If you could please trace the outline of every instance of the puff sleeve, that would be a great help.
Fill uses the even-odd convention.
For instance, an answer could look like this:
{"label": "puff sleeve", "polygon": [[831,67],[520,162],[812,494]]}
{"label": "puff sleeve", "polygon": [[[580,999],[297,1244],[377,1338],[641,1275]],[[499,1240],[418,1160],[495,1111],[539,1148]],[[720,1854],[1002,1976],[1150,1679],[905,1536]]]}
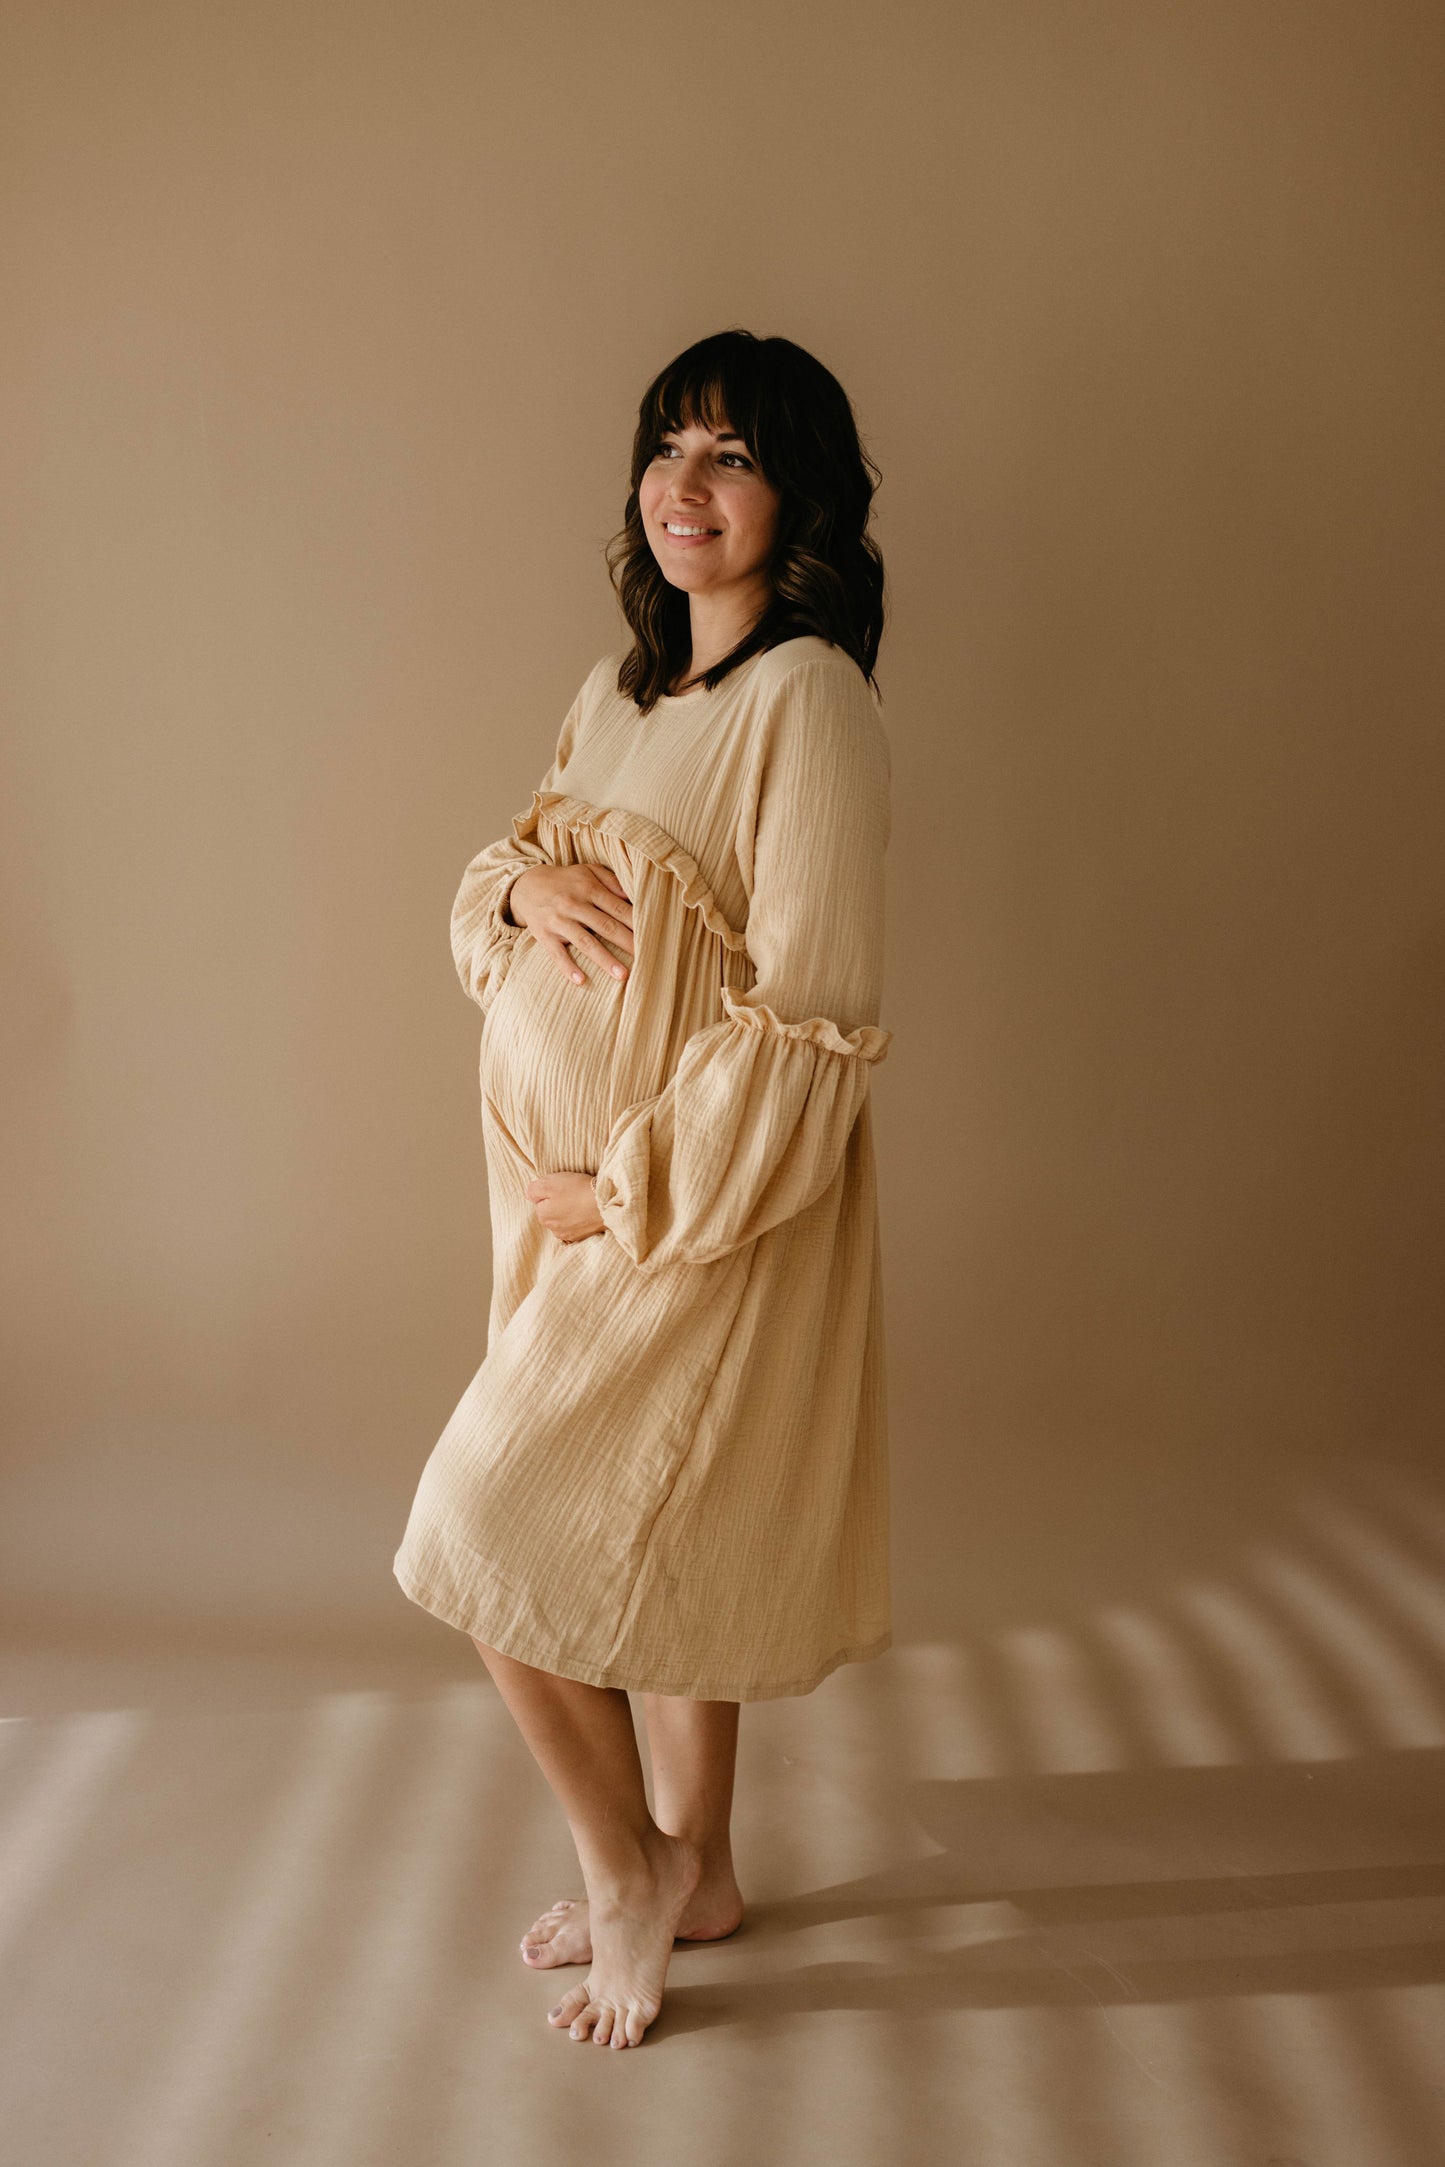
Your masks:
{"label": "puff sleeve", "polygon": [[747,991],[722,987],[724,1018],[689,1038],[673,1075],[659,1095],[624,1110],[614,1122],[594,1181],[603,1224],[641,1270],[650,1273],[674,1262],[709,1262],[742,1246],[813,1203],[836,1178],[875,1063],[883,1057],[893,1034],[880,1027],[884,934],[884,861],[890,828],[890,756],[874,697],[858,665],[843,654],[796,665],[778,682],[761,726],[759,763],[737,855],[750,891],[745,939],[754,979]]}
{"label": "puff sleeve", "polygon": [[[530,867],[551,862],[539,842],[513,833],[486,846],[467,865],[451,911],[450,934],[453,956],[463,988],[484,1014],[504,981],[521,928],[506,915],[508,898],[514,882]],[[554,789],[574,746],[595,670],[579,691],[562,724],[553,760],[539,788]]]}

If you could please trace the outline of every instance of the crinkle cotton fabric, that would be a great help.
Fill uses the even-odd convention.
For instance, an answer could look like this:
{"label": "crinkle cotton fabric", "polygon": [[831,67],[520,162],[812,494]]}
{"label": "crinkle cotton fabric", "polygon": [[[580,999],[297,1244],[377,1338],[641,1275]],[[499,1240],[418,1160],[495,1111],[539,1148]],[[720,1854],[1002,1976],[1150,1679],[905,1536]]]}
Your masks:
{"label": "crinkle cotton fabric", "polygon": [[[407,1596],[435,1616],[527,1664],[595,1685],[738,1702],[807,1692],[836,1667],[891,1645],[882,1281],[868,1084],[893,1035],[881,1025],[885,853],[890,831],[890,754],[875,693],[847,653],[808,635],[751,658],[717,687],[665,698],[645,717],[617,687],[618,653],[596,664],[565,718],[552,764],[528,807],[466,867],[450,926],[461,984],[483,1013],[479,1077],[494,1251],[486,1355],[424,1466],[393,1571]],[[620,983],[584,952],[577,985],[505,911],[512,882],[532,865],[609,865],[633,904],[634,954]],[[592,1173],[605,1231],[566,1243],[542,1227],[524,1189],[539,1172]]]}

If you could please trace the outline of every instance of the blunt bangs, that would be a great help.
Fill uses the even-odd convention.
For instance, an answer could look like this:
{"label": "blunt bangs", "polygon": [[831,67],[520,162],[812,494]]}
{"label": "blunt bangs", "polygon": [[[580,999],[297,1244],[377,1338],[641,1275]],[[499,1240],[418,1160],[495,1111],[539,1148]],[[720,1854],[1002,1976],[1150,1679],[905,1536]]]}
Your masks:
{"label": "blunt bangs", "polygon": [[709,353],[692,348],[667,369],[645,396],[639,435],[648,441],[646,456],[633,476],[634,487],[661,437],[691,425],[702,426],[717,434],[726,429],[737,434],[761,465],[757,433],[760,388],[755,370],[747,367],[747,357],[736,350]]}

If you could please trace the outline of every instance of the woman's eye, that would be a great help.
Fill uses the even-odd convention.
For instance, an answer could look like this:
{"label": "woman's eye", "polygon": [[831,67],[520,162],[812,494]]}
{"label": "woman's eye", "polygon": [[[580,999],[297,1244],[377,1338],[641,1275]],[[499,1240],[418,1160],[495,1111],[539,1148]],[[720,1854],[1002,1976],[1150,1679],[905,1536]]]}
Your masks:
{"label": "woman's eye", "polygon": [[[736,462],[739,467],[752,470],[752,463],[745,455],[727,452],[718,455],[721,460],[730,460]],[[668,459],[672,453],[679,451],[679,447],[664,442],[657,449],[653,457],[662,460]]]}

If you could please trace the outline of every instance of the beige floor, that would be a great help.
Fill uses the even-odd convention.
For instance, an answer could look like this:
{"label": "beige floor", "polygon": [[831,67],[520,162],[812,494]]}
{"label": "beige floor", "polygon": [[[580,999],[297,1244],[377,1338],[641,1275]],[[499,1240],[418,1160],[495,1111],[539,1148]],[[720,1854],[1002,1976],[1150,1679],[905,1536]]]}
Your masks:
{"label": "beige floor", "polygon": [[0,1661],[0,2039],[5,2167],[571,2167],[884,2167],[937,2160],[967,2167],[1433,2167],[1445,2158],[1445,1643],[1432,1570],[1441,1534],[1399,1517],[1319,1528],[1310,1551],[1259,1553],[1229,1580],[1182,1587],[1156,1605],[1007,1633],[970,1647],[904,1645],[798,1699],[744,1709],[736,1845],[752,1915],[735,1941],[675,1954],[664,2016],[634,2055],[573,2043],[543,2021],[560,1977],[525,1972],[515,1942],[537,1910],[578,1886],[565,1828],[467,1644],[438,1627],[434,1670],[368,1658],[196,1649],[15,1648]]}

